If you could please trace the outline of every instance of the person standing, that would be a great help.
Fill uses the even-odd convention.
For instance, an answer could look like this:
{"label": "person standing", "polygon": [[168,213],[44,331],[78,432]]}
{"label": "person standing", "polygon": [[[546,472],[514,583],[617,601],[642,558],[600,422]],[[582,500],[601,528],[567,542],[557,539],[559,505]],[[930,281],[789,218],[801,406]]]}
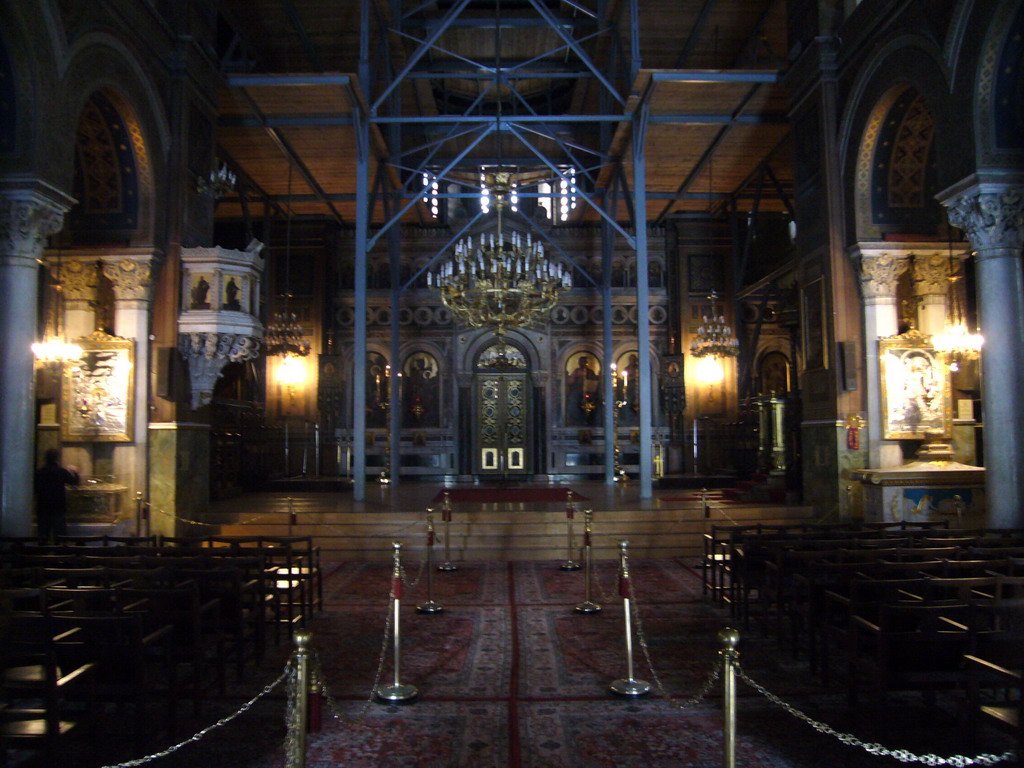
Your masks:
{"label": "person standing", "polygon": [[44,541],[49,541],[54,537],[64,535],[66,531],[66,516],[67,506],[66,485],[78,485],[80,479],[76,468],[60,466],[58,449],[52,448],[44,452],[44,465],[37,470],[35,476],[35,487],[37,507],[37,525],[39,538]]}

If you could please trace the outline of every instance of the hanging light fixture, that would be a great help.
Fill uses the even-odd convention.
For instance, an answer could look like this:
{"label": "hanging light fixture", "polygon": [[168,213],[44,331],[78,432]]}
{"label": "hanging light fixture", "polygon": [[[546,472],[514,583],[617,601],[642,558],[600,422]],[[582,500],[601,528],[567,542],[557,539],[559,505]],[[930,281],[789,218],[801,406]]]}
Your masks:
{"label": "hanging light fixture", "polygon": [[296,314],[289,309],[290,291],[290,259],[292,208],[292,168],[289,163],[288,186],[288,213],[286,225],[284,308],[276,312],[267,327],[264,340],[266,352],[269,356],[304,357],[309,356],[311,349],[310,342],[304,338],[303,331]]}
{"label": "hanging light fixture", "polygon": [[736,357],[739,353],[739,342],[732,329],[725,321],[724,314],[719,314],[716,293],[712,292],[708,297],[711,302],[711,315],[704,315],[695,337],[691,340],[690,351],[692,356],[697,358],[712,357]]}
{"label": "hanging light fixture", "polygon": [[571,274],[564,264],[548,261],[545,256],[543,244],[533,240],[531,235],[513,231],[507,238],[503,228],[503,211],[508,205],[511,173],[502,171],[494,173],[489,189],[497,220],[495,233],[468,236],[457,243],[451,255],[435,273],[428,275],[428,285],[438,289],[443,302],[458,319],[473,327],[492,327],[497,336],[503,336],[509,328],[538,324],[557,303],[560,294],[571,286]]}
{"label": "hanging light fixture", "polygon": [[947,365],[951,371],[958,371],[960,362],[978,359],[984,342],[983,334],[971,332],[968,328],[965,304],[961,282],[963,272],[953,255],[952,236],[950,232],[949,237],[949,263],[946,324],[943,330],[932,337],[932,344],[936,353]]}
{"label": "hanging light fixture", "polygon": [[55,308],[55,333],[44,341],[33,343],[31,349],[38,364],[43,364],[73,362],[81,360],[83,352],[82,347],[66,340],[63,330],[63,303],[62,262],[61,251],[58,247],[57,258],[57,267],[55,280],[50,284],[56,293]]}
{"label": "hanging light fixture", "polygon": [[495,71],[494,91],[496,95],[495,130],[497,141],[498,170],[491,175],[481,174],[482,204],[485,214],[490,206],[496,213],[496,232],[463,238],[435,273],[427,275],[428,285],[438,289],[443,302],[456,318],[473,327],[490,327],[500,339],[509,328],[540,324],[555,306],[562,291],[571,287],[571,269],[564,264],[546,260],[542,242],[533,240],[532,235],[513,231],[507,238],[503,228],[503,211],[509,207],[515,208],[518,201],[517,185],[510,172],[502,168],[502,102],[501,15],[500,0],[495,1],[496,22],[494,31]]}

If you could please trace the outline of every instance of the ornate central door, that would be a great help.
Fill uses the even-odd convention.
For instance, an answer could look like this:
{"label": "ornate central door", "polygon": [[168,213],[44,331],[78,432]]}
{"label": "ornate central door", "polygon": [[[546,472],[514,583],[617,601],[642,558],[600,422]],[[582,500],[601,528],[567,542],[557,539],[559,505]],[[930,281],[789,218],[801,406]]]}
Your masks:
{"label": "ornate central door", "polygon": [[529,473],[529,375],[525,373],[481,373],[476,374],[475,385],[477,413],[475,436],[475,472],[481,475],[523,475]]}

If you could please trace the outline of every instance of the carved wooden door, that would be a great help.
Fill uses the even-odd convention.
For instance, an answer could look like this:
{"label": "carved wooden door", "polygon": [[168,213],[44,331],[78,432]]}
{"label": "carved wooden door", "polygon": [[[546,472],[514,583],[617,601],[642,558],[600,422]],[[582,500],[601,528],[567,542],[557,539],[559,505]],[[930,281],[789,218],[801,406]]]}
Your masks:
{"label": "carved wooden door", "polygon": [[475,471],[482,475],[523,475],[529,473],[529,379],[527,373],[479,373],[476,378],[476,401],[477,413],[475,435]]}

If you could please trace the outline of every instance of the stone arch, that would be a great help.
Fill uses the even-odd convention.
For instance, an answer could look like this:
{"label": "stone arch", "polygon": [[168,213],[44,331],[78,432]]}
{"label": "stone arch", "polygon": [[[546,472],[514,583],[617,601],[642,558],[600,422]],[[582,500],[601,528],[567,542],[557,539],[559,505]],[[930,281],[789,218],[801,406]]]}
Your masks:
{"label": "stone arch", "polygon": [[61,85],[63,96],[63,114],[59,119],[55,116],[55,130],[65,139],[60,152],[61,168],[68,188],[72,188],[76,166],[74,153],[79,153],[79,144],[71,137],[77,137],[82,117],[94,109],[97,102],[104,102],[117,117],[126,145],[134,160],[138,191],[137,220],[131,229],[115,228],[115,239],[126,238],[131,246],[151,246],[159,243],[167,225],[162,190],[154,181],[162,175],[170,142],[167,120],[155,86],[136,56],[116,38],[106,33],[90,33],[79,39],[68,53]]}
{"label": "stone arch", "polygon": [[22,3],[0,3],[0,45],[4,48],[8,64],[5,68],[10,74],[4,100],[10,99],[10,112],[6,108],[0,118],[12,130],[6,145],[0,148],[0,154],[5,172],[36,176],[65,191],[71,187],[62,185],[62,179],[51,159],[59,140],[46,130],[50,118],[51,100],[40,95],[58,93],[58,75],[62,36],[58,14],[51,1],[30,4]]}
{"label": "stone arch", "polygon": [[[475,370],[476,363],[481,353],[495,341],[496,337],[490,329],[481,329],[476,331],[472,337],[468,337],[457,360],[457,371],[468,373]],[[526,358],[529,371],[536,371],[544,369],[536,346],[522,329],[509,329],[505,335],[505,339],[522,351]]]}
{"label": "stone arch", "polygon": [[[946,185],[962,177],[962,143],[973,138],[955,117],[950,91],[949,72],[940,50],[933,42],[914,35],[902,35],[881,46],[863,68],[855,82],[841,122],[840,148],[849,185],[846,190],[848,239],[852,241],[881,239],[884,232],[908,232],[914,234],[937,234],[943,216],[933,196]],[[889,177],[896,164],[900,165],[902,200],[890,201],[888,193],[895,185]],[[897,215],[890,221],[880,214],[894,201]],[[944,157],[943,164],[936,164],[935,157]],[[949,157],[957,157],[958,161],[946,162]]]}
{"label": "stone arch", "polygon": [[1019,168],[1024,162],[1024,83],[1024,5],[1010,0],[1003,0],[995,11],[985,37],[976,73],[974,122],[977,139],[979,168]]}

